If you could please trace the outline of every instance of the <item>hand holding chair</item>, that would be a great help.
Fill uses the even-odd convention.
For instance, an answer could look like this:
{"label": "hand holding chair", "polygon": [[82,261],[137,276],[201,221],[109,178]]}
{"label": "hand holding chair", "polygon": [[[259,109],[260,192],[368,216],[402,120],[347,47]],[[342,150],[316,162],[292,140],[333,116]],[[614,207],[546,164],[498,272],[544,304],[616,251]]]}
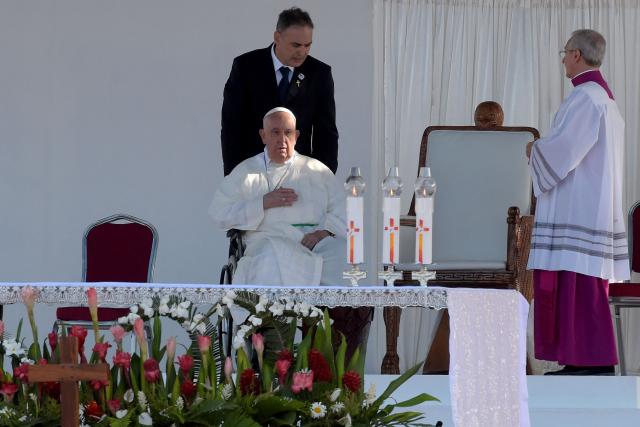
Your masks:
{"label": "hand holding chair", "polygon": [[[126,214],[116,214],[100,220],[88,227],[84,235],[82,249],[83,253],[82,276],[83,282],[125,282],[148,283],[152,282],[154,265],[158,241],[158,235],[156,229],[150,223]],[[81,325],[90,328],[92,324],[88,307],[62,307],[57,309],[56,314],[57,319],[55,326],[58,333],[63,326]],[[98,307],[98,313],[99,325],[101,329],[108,329],[120,317],[128,315],[129,308],[116,308]]]}

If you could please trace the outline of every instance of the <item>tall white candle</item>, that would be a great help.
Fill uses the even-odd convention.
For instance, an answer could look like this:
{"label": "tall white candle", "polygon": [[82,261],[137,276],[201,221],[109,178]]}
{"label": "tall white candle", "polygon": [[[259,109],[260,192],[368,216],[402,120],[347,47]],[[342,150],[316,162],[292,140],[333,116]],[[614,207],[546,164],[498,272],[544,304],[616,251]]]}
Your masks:
{"label": "tall white candle", "polygon": [[360,264],[364,262],[363,255],[363,246],[363,197],[347,197],[347,263],[352,264]]}
{"label": "tall white candle", "polygon": [[432,237],[433,225],[434,197],[437,187],[436,183],[431,174],[430,168],[426,167],[421,167],[415,185],[415,201],[416,227],[415,250],[415,264],[431,264],[433,261],[433,252]]}
{"label": "tall white candle", "polygon": [[433,218],[433,197],[427,197],[425,198],[415,198],[416,228],[415,263],[418,264],[432,264],[432,240]]}
{"label": "tall white candle", "polygon": [[383,202],[383,252],[382,260],[383,264],[395,264],[399,262],[400,228],[400,197],[384,197]]}

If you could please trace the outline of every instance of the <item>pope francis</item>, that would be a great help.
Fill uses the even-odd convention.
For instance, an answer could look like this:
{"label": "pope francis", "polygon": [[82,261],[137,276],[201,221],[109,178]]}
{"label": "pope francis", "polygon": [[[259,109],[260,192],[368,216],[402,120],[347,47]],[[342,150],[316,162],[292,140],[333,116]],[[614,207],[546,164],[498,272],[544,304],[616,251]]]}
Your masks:
{"label": "pope francis", "polygon": [[263,128],[259,132],[265,147],[264,152],[242,162],[225,178],[215,194],[209,209],[209,213],[218,227],[225,230],[236,229],[245,231],[244,240],[246,244],[244,255],[240,260],[233,278],[234,284],[297,285],[342,284],[346,242],[345,199],[344,192],[331,171],[321,162],[295,152],[295,145],[299,132],[296,128],[296,118],[289,109],[278,107],[267,112],[263,119]]}

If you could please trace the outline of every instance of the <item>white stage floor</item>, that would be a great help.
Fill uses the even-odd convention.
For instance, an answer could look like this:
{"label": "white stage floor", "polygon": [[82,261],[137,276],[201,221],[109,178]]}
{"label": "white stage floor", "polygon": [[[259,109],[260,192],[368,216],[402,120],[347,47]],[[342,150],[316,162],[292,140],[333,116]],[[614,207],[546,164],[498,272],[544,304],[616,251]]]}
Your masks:
{"label": "white stage floor", "polygon": [[[592,376],[588,377],[566,376],[528,376],[528,381],[530,418],[532,427],[602,427],[606,426],[625,427],[640,427],[640,377]],[[453,426],[452,419],[448,376],[418,375],[413,377],[394,393],[393,397],[399,401],[412,397],[420,393],[425,392],[437,397],[441,402],[421,404],[417,409],[425,413],[425,422],[432,424],[442,420],[444,427]],[[389,382],[397,377],[390,375],[366,375],[365,380],[365,391],[373,381],[379,394],[385,389]]]}

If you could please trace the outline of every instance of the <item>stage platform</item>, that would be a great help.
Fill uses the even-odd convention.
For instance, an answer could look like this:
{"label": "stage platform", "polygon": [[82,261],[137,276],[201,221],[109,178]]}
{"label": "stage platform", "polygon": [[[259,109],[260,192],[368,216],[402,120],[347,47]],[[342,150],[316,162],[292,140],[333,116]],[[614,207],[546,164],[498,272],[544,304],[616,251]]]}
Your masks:
{"label": "stage platform", "polygon": [[[531,427],[602,427],[606,426],[625,427],[640,427],[640,377],[591,376],[587,377],[571,376],[527,376]],[[413,377],[394,393],[393,397],[400,401],[424,392],[439,398],[441,402],[426,403],[416,407],[426,415],[425,422],[433,424],[441,420],[445,426],[453,426],[452,419],[448,376],[440,375],[419,375]],[[365,391],[371,382],[375,384],[379,395],[396,376],[390,375],[366,375],[365,380]]]}

